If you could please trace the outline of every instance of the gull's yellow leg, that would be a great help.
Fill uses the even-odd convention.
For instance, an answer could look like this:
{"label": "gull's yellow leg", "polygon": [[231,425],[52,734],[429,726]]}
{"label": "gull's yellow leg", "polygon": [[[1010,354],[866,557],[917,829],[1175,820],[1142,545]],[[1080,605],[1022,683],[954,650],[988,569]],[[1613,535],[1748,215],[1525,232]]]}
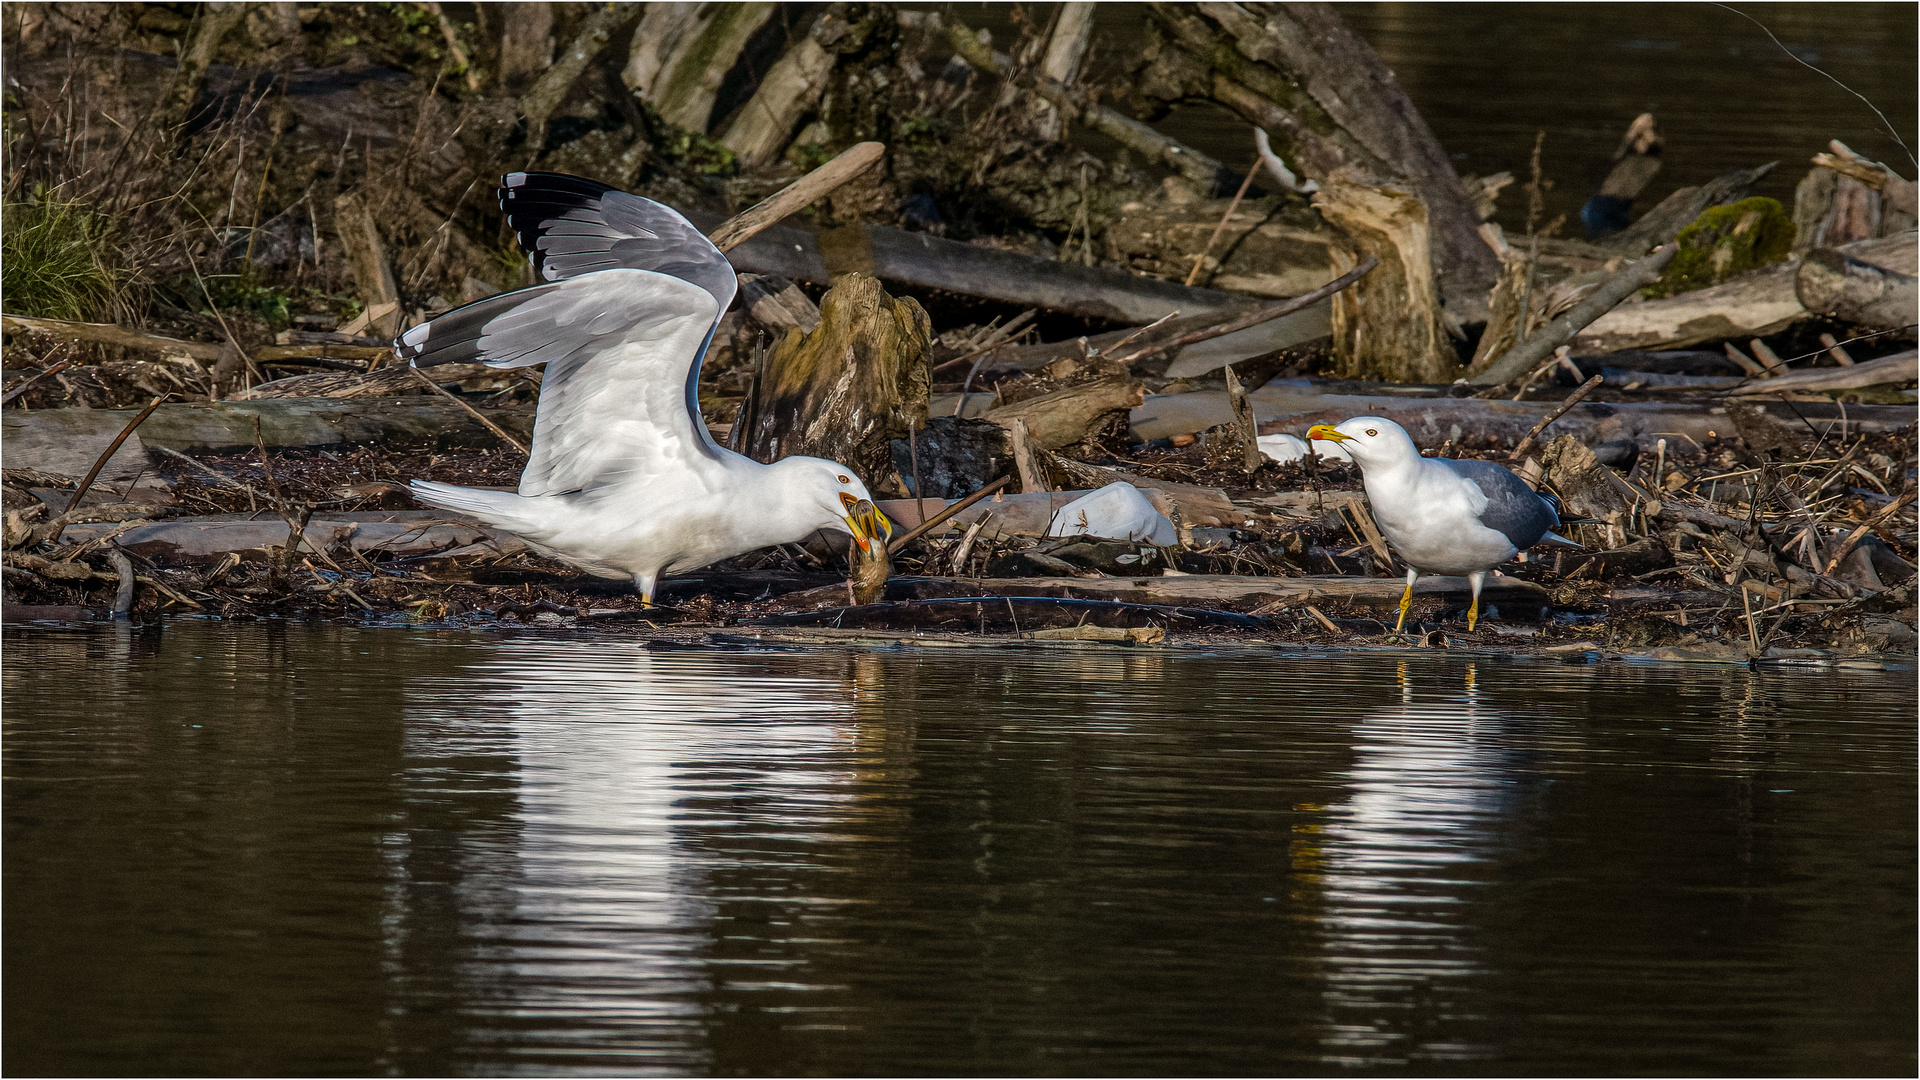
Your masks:
{"label": "gull's yellow leg", "polygon": [[1469,579],[1472,596],[1467,618],[1469,632],[1473,632],[1477,623],[1479,601],[1483,585],[1486,578],[1486,571],[1481,571],[1469,575]]}
{"label": "gull's yellow leg", "polygon": [[1399,618],[1395,628],[1394,633],[1398,634],[1402,632],[1412,602],[1414,585],[1419,573],[1409,565],[1406,578],[1406,586],[1399,604]]}
{"label": "gull's yellow leg", "polygon": [[658,572],[648,574],[636,574],[633,579],[637,590],[640,594],[643,606],[648,607],[655,606],[652,599],[658,576]]}

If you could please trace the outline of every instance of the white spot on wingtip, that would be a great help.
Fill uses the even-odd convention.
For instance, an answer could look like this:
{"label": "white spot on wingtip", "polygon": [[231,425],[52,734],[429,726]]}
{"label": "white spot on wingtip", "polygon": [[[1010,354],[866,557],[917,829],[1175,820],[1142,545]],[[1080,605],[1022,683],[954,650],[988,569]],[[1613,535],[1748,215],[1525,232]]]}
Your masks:
{"label": "white spot on wingtip", "polygon": [[503,179],[503,183],[509,187],[516,187],[524,185],[527,179],[527,175],[523,172],[514,172],[506,175]]}
{"label": "white spot on wingtip", "polygon": [[408,330],[401,335],[400,342],[408,346],[421,346],[429,339],[431,323],[423,323]]}

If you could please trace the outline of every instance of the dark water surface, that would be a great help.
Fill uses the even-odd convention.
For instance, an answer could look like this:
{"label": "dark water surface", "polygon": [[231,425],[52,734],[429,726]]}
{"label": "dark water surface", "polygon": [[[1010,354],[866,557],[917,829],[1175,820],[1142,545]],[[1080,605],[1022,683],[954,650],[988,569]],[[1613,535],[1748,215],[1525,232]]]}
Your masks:
{"label": "dark water surface", "polygon": [[4,665],[4,1069],[10,1074],[1274,1074],[1346,1072],[1560,1074],[1912,1074],[1916,1039],[1914,675],[1352,656],[969,650],[652,653],[633,640],[175,621],[160,629],[10,632]]}
{"label": "dark water surface", "polygon": [[[1566,213],[1565,235],[1581,236],[1577,210],[1602,180],[1628,123],[1642,111],[1655,114],[1666,137],[1665,166],[1636,209],[1643,212],[1678,186],[1700,184],[1731,169],[1781,163],[1754,191],[1791,205],[1794,187],[1811,167],[1807,159],[1834,138],[1912,178],[1920,97],[1920,6],[1912,3],[1734,3],[1766,28],[1714,3],[1468,3],[1342,3],[1338,14],[1379,52],[1463,174],[1487,175],[1509,169],[1524,183],[1536,133],[1544,131],[1543,172],[1550,183],[1544,221]],[[1182,107],[1155,125],[1240,171],[1249,166],[1253,153],[1249,124],[1223,108],[1207,104]],[[1101,8],[1090,72],[1096,81],[1144,46],[1145,5],[1108,3]],[[951,4],[968,24],[990,26],[1001,46],[1013,39],[1009,4]],[[1510,230],[1525,229],[1526,198],[1517,185],[1503,193],[1497,220]],[[1884,113],[1908,149],[1901,148],[1868,104],[1799,61],[1815,65],[1851,87]]]}

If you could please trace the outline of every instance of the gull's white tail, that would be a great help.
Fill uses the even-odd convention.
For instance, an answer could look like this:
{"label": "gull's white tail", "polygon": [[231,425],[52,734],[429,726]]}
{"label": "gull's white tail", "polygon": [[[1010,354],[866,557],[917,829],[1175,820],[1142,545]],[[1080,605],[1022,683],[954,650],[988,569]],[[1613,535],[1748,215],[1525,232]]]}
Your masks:
{"label": "gull's white tail", "polygon": [[524,514],[525,498],[513,492],[472,488],[427,481],[415,480],[410,483],[410,492],[417,501],[429,506],[468,514],[490,525],[516,532],[525,530],[529,523]]}

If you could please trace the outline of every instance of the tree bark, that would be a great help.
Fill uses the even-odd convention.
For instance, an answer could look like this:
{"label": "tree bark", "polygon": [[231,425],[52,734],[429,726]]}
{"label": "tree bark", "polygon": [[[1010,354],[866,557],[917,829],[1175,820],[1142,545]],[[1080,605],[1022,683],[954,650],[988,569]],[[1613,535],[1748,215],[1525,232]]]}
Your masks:
{"label": "tree bark", "polygon": [[651,5],[635,34],[630,59],[623,76],[626,86],[656,108],[670,124],[705,135],[720,85],[750,39],[776,11],[776,4],[756,0],[742,4],[679,3]]}
{"label": "tree bark", "polygon": [[[1459,364],[1448,340],[1432,275],[1427,209],[1420,198],[1405,190],[1364,185],[1337,174],[1326,179],[1313,201],[1324,217],[1349,235],[1361,252],[1379,260],[1379,266],[1355,286],[1333,296],[1332,321],[1335,362],[1344,377],[1432,383],[1451,381]],[[1343,273],[1353,268],[1343,252],[1336,252],[1337,270]]]}
{"label": "tree bark", "polygon": [[889,297],[875,278],[852,273],[839,280],[822,300],[820,326],[810,334],[791,329],[768,357],[765,376],[756,388],[753,428],[747,435],[747,454],[766,463],[791,455],[811,455],[838,461],[855,470],[875,492],[896,493],[889,443],[926,424],[930,383],[925,356],[931,337],[930,320],[915,300]]}
{"label": "tree bark", "polygon": [[801,121],[817,108],[833,68],[833,56],[811,35],[794,46],[773,65],[750,100],[730,122],[719,140],[747,167],[761,166],[778,158],[792,138]]}
{"label": "tree bark", "polygon": [[639,13],[637,3],[613,3],[596,10],[584,20],[578,33],[566,49],[519,100],[518,111],[526,120],[530,143],[537,151],[544,143],[546,123],[591,61],[600,53],[616,31]]}
{"label": "tree bark", "polygon": [[[496,84],[510,91],[517,91],[549,68],[553,57],[553,4],[521,4],[502,9],[504,16],[500,37]],[[476,9],[483,12],[492,6],[482,4]]]}
{"label": "tree bark", "polygon": [[1901,327],[1913,322],[1916,309],[1920,307],[1920,292],[1916,292],[1916,277],[1853,257],[1841,250],[1820,248],[1806,254],[1795,277],[1795,294],[1802,306],[1813,312],[1829,315],[1846,322],[1874,328]]}
{"label": "tree bark", "polygon": [[215,2],[204,5],[199,26],[180,59],[176,74],[169,88],[160,116],[161,125],[169,129],[192,119],[194,106],[216,51],[227,35],[241,24],[252,4],[239,2]]}

